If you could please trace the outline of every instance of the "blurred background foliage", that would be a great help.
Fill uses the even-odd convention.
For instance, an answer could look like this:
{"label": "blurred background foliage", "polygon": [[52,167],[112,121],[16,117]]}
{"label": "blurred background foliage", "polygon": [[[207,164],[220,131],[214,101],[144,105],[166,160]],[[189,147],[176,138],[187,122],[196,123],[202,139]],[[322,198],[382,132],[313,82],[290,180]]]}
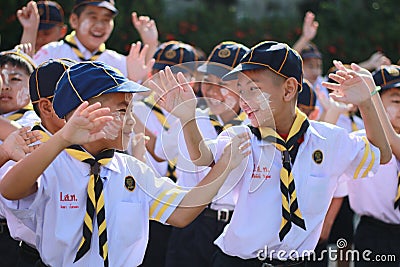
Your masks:
{"label": "blurred background foliage", "polygon": [[[286,0],[286,7],[279,3],[284,0],[266,0],[260,6],[266,9],[258,10],[256,5],[246,13],[240,3],[247,1],[231,0],[137,0],[127,1],[117,0],[116,4],[120,14],[115,19],[115,27],[112,35],[108,41],[107,46],[123,54],[127,54],[129,44],[140,39],[131,22],[131,12],[135,11],[140,15],[147,15],[156,20],[160,41],[177,40],[189,43],[201,49],[208,54],[217,43],[226,40],[232,40],[251,46],[263,40],[276,40],[293,45],[300,35],[304,14],[309,10],[315,13],[320,26],[314,42],[319,46],[324,58],[324,72],[330,67],[333,59],[338,59],[344,62],[359,62],[365,60],[376,51],[381,51],[395,63],[400,59],[400,1],[396,0]],[[19,42],[22,33],[22,29],[15,15],[17,9],[25,5],[28,1],[18,0],[12,1],[0,0],[0,18],[1,50],[9,49]],[[66,24],[74,2],[70,0],[58,0],[65,10]],[[264,0],[252,0],[259,3]]]}

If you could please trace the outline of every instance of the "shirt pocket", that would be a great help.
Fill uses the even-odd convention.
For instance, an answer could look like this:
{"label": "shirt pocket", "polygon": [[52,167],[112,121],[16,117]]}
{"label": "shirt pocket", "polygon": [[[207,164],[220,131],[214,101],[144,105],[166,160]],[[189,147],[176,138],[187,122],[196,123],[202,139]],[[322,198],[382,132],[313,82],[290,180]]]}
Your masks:
{"label": "shirt pocket", "polygon": [[113,227],[107,235],[113,238],[116,245],[117,243],[119,248],[122,248],[133,245],[145,237],[146,228],[145,226],[145,222],[148,223],[147,213],[144,212],[144,207],[142,203],[121,202],[117,205],[115,214],[112,219],[114,222],[115,227]]}
{"label": "shirt pocket", "polygon": [[[300,205],[300,211],[305,214],[318,215],[325,214],[330,204],[332,197],[332,187],[330,183],[330,179],[327,177],[309,176],[306,182],[306,186],[302,190],[302,195],[304,198],[304,205],[302,208]],[[301,199],[298,200],[301,201]]]}

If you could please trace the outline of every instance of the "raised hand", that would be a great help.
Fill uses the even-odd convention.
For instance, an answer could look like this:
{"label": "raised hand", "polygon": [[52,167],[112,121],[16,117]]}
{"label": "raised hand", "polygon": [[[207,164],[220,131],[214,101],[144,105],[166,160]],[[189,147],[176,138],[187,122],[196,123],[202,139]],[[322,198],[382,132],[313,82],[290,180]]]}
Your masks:
{"label": "raised hand", "polygon": [[63,128],[57,133],[63,138],[67,146],[74,144],[83,144],[95,141],[106,137],[106,134],[103,130],[103,128],[108,122],[113,120],[113,118],[110,114],[110,108],[101,108],[101,104],[98,102],[89,106],[89,102],[85,101],[76,109],[72,116],[67,122]]}
{"label": "raised hand", "polygon": [[316,35],[318,30],[319,24],[316,20],[315,22],[315,14],[309,11],[310,12],[307,12],[304,18],[302,33],[302,36],[308,41],[309,41],[313,40]]}
{"label": "raised hand", "polygon": [[363,79],[361,75],[352,70],[345,69],[343,70],[339,69],[335,74],[333,73],[329,74],[329,78],[333,79],[336,83],[323,82],[322,85],[334,91],[334,92],[329,95],[333,98],[333,100],[345,103],[358,105],[371,98],[370,92],[369,88],[367,84]]}
{"label": "raised hand", "polygon": [[132,12],[132,22],[139,34],[143,43],[150,45],[158,45],[158,31],[154,20],[149,18],[148,16],[142,16],[138,17],[136,12]]}
{"label": "raised hand", "polygon": [[[351,64],[351,69],[356,72],[362,77],[364,81],[368,86],[371,92],[374,90],[375,90],[376,86],[372,75],[371,72],[366,69],[354,63]],[[341,61],[334,60],[333,62],[335,66],[338,70],[347,71],[348,71]]]}
{"label": "raised hand", "polygon": [[157,74],[157,83],[152,80],[149,81],[149,85],[153,90],[156,96],[155,98],[157,102],[163,108],[170,113],[178,118],[182,121],[189,121],[194,119],[197,102],[197,100],[193,90],[189,83],[181,72],[176,75],[176,79],[169,66],[164,69]]}
{"label": "raised hand", "polygon": [[128,78],[133,81],[137,82],[145,80],[150,72],[156,60],[152,59],[146,64],[146,55],[150,46],[146,45],[145,44],[143,48],[140,52],[141,46],[141,42],[137,42],[136,44],[132,44],[130,51],[126,59],[127,65]]}
{"label": "raised hand", "polygon": [[220,159],[219,160],[227,166],[227,170],[232,170],[238,166],[242,161],[244,158],[251,154],[251,150],[249,149],[248,149],[251,145],[249,141],[250,138],[248,133],[244,133],[236,135],[232,138],[230,142],[226,145]]}
{"label": "raised hand", "polygon": [[1,146],[8,156],[9,160],[17,161],[21,160],[25,155],[31,152],[39,146],[35,145],[29,146],[42,138],[40,131],[29,131],[31,127],[23,127],[11,133],[4,141]]}
{"label": "raised hand", "polygon": [[318,100],[322,106],[325,112],[334,112],[340,114],[344,114],[348,112],[352,107],[352,105],[351,104],[347,105],[346,104],[335,101],[331,98],[327,97],[320,89],[318,85],[317,87],[316,85],[315,90]]}
{"label": "raised hand", "polygon": [[28,4],[17,11],[17,17],[23,28],[28,29],[32,29],[37,30],[39,26],[40,21],[40,17],[37,6],[36,2],[32,1],[31,0]]}

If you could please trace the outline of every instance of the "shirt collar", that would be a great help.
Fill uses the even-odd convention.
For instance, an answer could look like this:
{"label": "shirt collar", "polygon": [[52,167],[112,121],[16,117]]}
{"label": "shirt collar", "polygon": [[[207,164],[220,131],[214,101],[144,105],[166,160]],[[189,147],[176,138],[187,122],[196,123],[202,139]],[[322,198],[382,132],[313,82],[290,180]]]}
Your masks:
{"label": "shirt collar", "polygon": [[86,59],[90,58],[95,54],[96,54],[98,50],[95,50],[93,53],[88,50],[79,40],[75,34],[74,38],[76,42],[76,44],[78,48]]}

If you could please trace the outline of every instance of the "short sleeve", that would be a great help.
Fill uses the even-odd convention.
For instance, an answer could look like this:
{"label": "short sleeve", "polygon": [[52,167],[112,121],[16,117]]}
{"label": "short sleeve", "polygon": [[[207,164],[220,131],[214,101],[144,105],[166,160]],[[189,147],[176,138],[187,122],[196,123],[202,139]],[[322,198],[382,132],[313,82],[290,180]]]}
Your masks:
{"label": "short sleeve", "polygon": [[170,179],[166,177],[157,178],[152,170],[147,166],[143,168],[142,165],[142,174],[140,175],[141,179],[138,181],[139,185],[148,197],[149,201],[149,218],[160,222],[165,223],[166,221],[180,203],[188,191],[181,188]]}
{"label": "short sleeve", "polygon": [[[351,160],[352,163],[348,165],[347,169],[345,171],[345,177],[356,179],[367,177],[372,177],[377,171],[379,167],[380,163],[380,150],[369,142],[369,141],[365,135],[363,136],[356,132],[350,134],[348,140],[343,140],[341,145],[343,153],[346,153],[348,157],[347,158]],[[347,142],[353,143],[353,145],[346,146]],[[344,148],[347,146],[347,149]],[[352,148],[351,150],[348,148]]]}

